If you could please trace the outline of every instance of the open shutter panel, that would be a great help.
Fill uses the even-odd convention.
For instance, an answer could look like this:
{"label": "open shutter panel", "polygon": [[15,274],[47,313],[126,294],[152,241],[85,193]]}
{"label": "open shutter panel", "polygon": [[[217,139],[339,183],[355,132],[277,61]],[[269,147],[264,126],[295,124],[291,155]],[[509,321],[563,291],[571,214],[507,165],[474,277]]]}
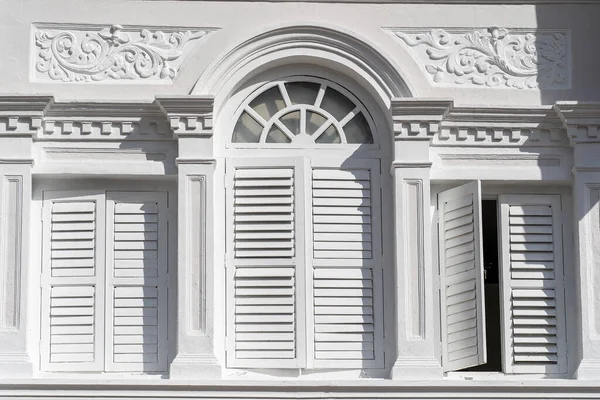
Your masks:
{"label": "open shutter panel", "polygon": [[296,368],[300,366],[296,333],[297,323],[296,287],[297,281],[296,216],[295,170],[293,166],[252,167],[247,166],[238,166],[229,174],[232,203],[230,210],[233,221],[232,231],[233,245],[228,251],[229,259],[228,279],[230,283],[228,299],[228,366],[239,367]]}
{"label": "open shutter panel", "polygon": [[114,192],[107,195],[107,250],[108,270],[107,274],[106,369],[113,371],[134,371],[139,372],[166,371],[167,333],[167,229],[166,194],[142,192],[138,193],[122,193]]}
{"label": "open shutter panel", "polygon": [[99,285],[102,281],[103,267],[103,258],[99,250],[98,238],[103,236],[103,230],[98,221],[103,218],[102,199],[98,197],[69,193],[46,192],[44,204],[43,233],[43,263],[42,282],[43,308],[42,325],[42,369],[50,371],[97,371],[103,368],[102,349],[103,344],[102,323],[102,291]]}
{"label": "open shutter panel", "polygon": [[314,334],[314,366],[337,368],[383,368],[383,312],[381,298],[382,277],[380,229],[379,172],[374,163],[367,166],[347,169],[313,168],[312,175],[313,296]]}
{"label": "open shutter panel", "polygon": [[441,286],[442,360],[444,371],[458,370],[486,363],[483,279],[483,265],[481,237],[480,185],[477,181],[442,192],[438,196],[439,226],[439,243]]}
{"label": "open shutter panel", "polygon": [[506,332],[505,339],[505,356],[507,372],[520,373],[566,373],[566,349],[563,277],[562,232],[560,197],[549,195],[500,195],[504,308]]}

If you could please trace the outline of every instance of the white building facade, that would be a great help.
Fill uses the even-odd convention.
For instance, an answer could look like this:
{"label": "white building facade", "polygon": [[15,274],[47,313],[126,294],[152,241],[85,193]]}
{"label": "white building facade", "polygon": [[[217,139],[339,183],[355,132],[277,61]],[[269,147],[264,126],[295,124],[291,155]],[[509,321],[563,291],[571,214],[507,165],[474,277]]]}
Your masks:
{"label": "white building facade", "polygon": [[255,399],[505,398],[600,399],[600,88],[596,42],[600,6],[593,1],[431,1],[307,1],[303,2],[6,0],[0,18],[0,144],[0,397],[14,399],[242,398]]}

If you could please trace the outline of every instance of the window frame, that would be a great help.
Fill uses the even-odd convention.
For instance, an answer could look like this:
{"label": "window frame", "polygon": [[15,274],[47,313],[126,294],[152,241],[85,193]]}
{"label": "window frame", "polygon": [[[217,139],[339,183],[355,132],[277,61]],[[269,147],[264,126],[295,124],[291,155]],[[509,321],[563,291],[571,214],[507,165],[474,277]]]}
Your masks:
{"label": "window frame", "polygon": [[[166,200],[165,214],[168,220],[167,234],[168,262],[168,270],[166,275],[167,285],[166,331],[167,341],[165,347],[166,367],[157,371],[129,371],[122,369],[112,371],[102,366],[100,371],[91,371],[94,373],[85,373],[86,379],[105,379],[109,377],[117,379],[127,379],[133,376],[149,380],[160,379],[168,372],[169,366],[176,353],[175,341],[177,326],[177,278],[177,251],[171,250],[177,248],[177,206],[177,190],[176,181],[151,179],[135,180],[106,176],[93,178],[77,175],[70,179],[51,176],[38,176],[33,178],[32,203],[32,214],[39,213],[39,218],[32,218],[29,240],[33,243],[43,243],[43,215],[44,193],[59,192],[85,193],[103,196],[106,202],[106,193],[135,193],[140,192],[149,193],[158,193],[164,196]],[[29,327],[28,335],[32,353],[38,355],[32,358],[37,377],[81,378],[83,370],[44,370],[42,363],[41,349],[42,322],[40,317],[42,312],[42,296],[43,246],[39,246],[31,255],[31,263],[38,271],[30,276],[30,284],[33,289],[27,303]],[[105,351],[103,347],[101,351],[103,356]]]}
{"label": "window frame", "polygon": [[[363,149],[368,150],[375,150],[380,148],[379,136],[377,132],[374,120],[367,106],[355,96],[347,89],[340,85],[326,78],[322,78],[311,75],[293,74],[273,80],[267,82],[257,87],[242,100],[237,106],[231,117],[230,124],[225,131],[227,134],[225,145],[226,149],[263,149],[267,148],[278,149],[335,149],[339,148],[349,150]],[[362,112],[368,124],[373,141],[373,143],[363,144],[337,143],[330,144],[326,143],[313,143],[312,145],[287,143],[239,143],[233,141],[234,128],[242,114],[252,101],[266,91],[276,86],[280,86],[291,82],[306,82],[329,86],[341,93],[354,103],[359,112]],[[278,115],[282,115],[291,112],[290,108],[302,108],[302,105],[290,105],[274,114],[270,119],[274,119]],[[336,120],[333,124],[339,128],[339,121]]]}
{"label": "window frame", "polygon": [[[569,265],[573,266],[572,217],[569,211],[571,207],[571,187],[565,184],[552,183],[541,185],[531,185],[531,182],[520,181],[508,182],[491,182],[481,181],[481,200],[496,200],[498,209],[497,215],[498,221],[498,244],[500,296],[500,302],[501,312],[500,317],[502,349],[502,371],[449,371],[445,373],[448,379],[533,379],[564,378],[570,376],[573,370],[574,357],[568,355],[576,353],[577,342],[567,340],[568,337],[576,337],[576,315],[570,315],[566,311],[574,299],[575,287],[573,281],[575,271],[565,266]],[[523,198],[529,196],[557,196],[560,207],[563,269],[562,284],[564,303],[565,358],[563,371],[557,372],[528,372],[522,367],[512,371],[508,368],[506,344],[510,339],[506,325],[506,307],[504,296],[505,285],[502,279],[505,273],[501,260],[503,248],[501,233],[502,226],[500,206],[500,198],[514,195]],[[433,259],[435,272],[440,276],[438,220],[439,216],[437,204],[438,195],[444,191],[472,181],[444,181],[433,182],[431,193],[431,206],[433,211],[431,228],[434,253]],[[436,317],[437,331],[441,332],[440,282],[438,278],[438,289],[435,293],[437,297]],[[442,343],[440,335],[439,342],[440,350]]]}
{"label": "window frame", "polygon": [[[383,322],[387,317],[383,306],[385,263],[383,237],[382,233],[383,207],[381,184],[381,159],[364,159],[332,158],[317,160],[305,155],[293,158],[269,157],[243,158],[227,159],[225,182],[226,192],[232,194],[234,169],[240,167],[264,168],[275,167],[291,167],[295,170],[294,189],[296,201],[294,207],[297,211],[295,222],[297,260],[293,264],[296,268],[296,311],[297,319],[295,337],[299,344],[296,348],[297,359],[277,361],[277,368],[288,369],[292,368],[312,371],[338,369],[385,369],[385,356],[386,342]],[[381,315],[374,323],[374,360],[350,360],[316,359],[314,332],[315,328],[313,272],[316,265],[326,266],[326,262],[315,262],[313,248],[313,234],[312,183],[312,174],[314,169],[368,169],[370,173],[372,214],[377,214],[372,220],[371,228],[373,252],[370,261],[365,261],[373,272],[373,302],[374,312]],[[233,274],[235,263],[240,261],[234,260],[234,226],[233,222],[234,209],[232,196],[228,194],[226,198],[226,285],[226,338],[225,345],[227,368],[246,368],[251,369],[274,368],[272,359],[241,361],[232,356],[235,350],[235,324],[229,314],[234,306],[234,296],[228,291],[233,290]],[[241,260],[241,264],[253,264],[253,259]]]}

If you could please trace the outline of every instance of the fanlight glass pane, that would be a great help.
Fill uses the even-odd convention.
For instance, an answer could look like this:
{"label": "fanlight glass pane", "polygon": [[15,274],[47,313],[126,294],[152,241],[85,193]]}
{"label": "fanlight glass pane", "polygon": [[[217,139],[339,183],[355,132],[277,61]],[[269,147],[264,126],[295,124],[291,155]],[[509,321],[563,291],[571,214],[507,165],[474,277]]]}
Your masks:
{"label": "fanlight glass pane", "polygon": [[275,125],[273,125],[269,131],[266,138],[266,142],[269,143],[289,143],[291,142],[290,138],[286,135]]}
{"label": "fanlight glass pane", "polygon": [[298,135],[300,132],[300,111],[296,111],[286,114],[280,118],[280,120],[294,135]]}
{"label": "fanlight glass pane", "polygon": [[256,97],[250,104],[250,107],[255,111],[263,118],[268,121],[271,117],[279,111],[286,107],[279,88],[275,86]]}
{"label": "fanlight glass pane", "polygon": [[343,119],[349,113],[356,107],[353,102],[336,90],[329,87],[327,87],[323,99],[321,103],[321,108],[327,111],[339,121]]}
{"label": "fanlight glass pane", "polygon": [[332,144],[341,143],[341,138],[334,125],[332,125],[324,131],[315,141],[316,143],[325,144]]}
{"label": "fanlight glass pane", "polygon": [[319,114],[307,110],[306,121],[306,134],[311,135],[315,133],[327,120],[326,118]]}
{"label": "fanlight glass pane", "polygon": [[294,104],[303,104],[314,105],[318,92],[320,85],[315,83],[307,82],[292,82],[286,84],[286,88],[291,101]]}
{"label": "fanlight glass pane", "polygon": [[234,131],[233,142],[240,143],[258,143],[260,138],[261,133],[263,128],[258,122],[247,113],[243,112],[237,122]]}
{"label": "fanlight glass pane", "polygon": [[369,144],[373,143],[373,138],[367,121],[362,112],[359,112],[354,118],[344,125],[343,129],[346,137],[347,143],[358,144]]}

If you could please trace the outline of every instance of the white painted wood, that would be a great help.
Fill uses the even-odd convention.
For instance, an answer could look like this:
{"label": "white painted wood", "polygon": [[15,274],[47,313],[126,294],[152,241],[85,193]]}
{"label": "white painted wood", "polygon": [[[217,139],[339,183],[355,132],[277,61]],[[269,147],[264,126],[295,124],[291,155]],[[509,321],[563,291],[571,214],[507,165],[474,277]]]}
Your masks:
{"label": "white painted wood", "polygon": [[483,282],[483,259],[481,239],[481,192],[479,180],[438,193],[438,225],[439,237],[442,347],[442,364],[444,371],[458,370],[486,363],[485,316]]}
{"label": "white painted wood", "polygon": [[106,371],[127,371],[146,372],[167,371],[167,284],[168,264],[167,249],[168,241],[167,220],[168,216],[166,192],[107,192],[106,232],[106,258],[107,262],[106,285],[106,344],[105,349]]}
{"label": "white painted wood", "polygon": [[380,176],[378,161],[372,160],[311,160],[311,181],[309,219],[313,223],[310,235],[311,251],[307,258],[312,264],[312,273],[308,278],[311,285],[307,302],[309,306],[308,347],[314,349],[309,356],[309,364],[317,368],[381,368],[384,363],[383,318],[383,267],[382,262]]}
{"label": "white painted wood", "polygon": [[43,257],[41,284],[42,293],[41,344],[41,369],[47,371],[101,371],[104,367],[104,315],[104,224],[104,195],[87,192],[56,192],[44,192],[42,227],[43,233],[42,251]]}
{"label": "white painted wood", "polygon": [[44,192],[43,216],[42,325],[41,339],[42,369],[49,371],[120,371],[143,372],[167,371],[167,213],[165,192],[82,192]]}
{"label": "white painted wood", "polygon": [[269,368],[302,368],[305,364],[305,351],[303,343],[304,313],[301,303],[304,268],[303,241],[303,177],[302,160],[261,159],[245,160],[240,159],[228,163],[227,181],[228,193],[228,223],[230,238],[227,253],[227,330],[227,366],[232,367]]}
{"label": "white painted wood", "polygon": [[567,371],[566,336],[566,322],[564,292],[562,221],[564,217],[561,205],[561,198],[557,195],[499,195],[500,215],[502,283],[502,297],[504,332],[503,346],[505,363],[504,368],[507,373],[563,373]]}

